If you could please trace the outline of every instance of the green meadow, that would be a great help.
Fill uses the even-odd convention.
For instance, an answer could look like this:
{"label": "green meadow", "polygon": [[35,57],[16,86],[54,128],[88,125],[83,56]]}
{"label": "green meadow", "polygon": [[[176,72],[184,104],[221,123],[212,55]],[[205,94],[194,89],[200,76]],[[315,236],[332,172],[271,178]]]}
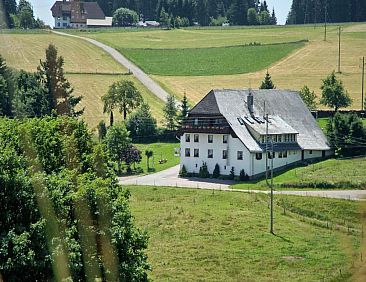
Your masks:
{"label": "green meadow", "polygon": [[[316,225],[307,220],[302,220],[294,213],[288,211],[284,215],[282,207],[275,205],[275,235],[269,234],[269,212],[266,195],[191,190],[175,188],[137,187],[129,187],[131,194],[131,209],[138,227],[149,233],[148,258],[153,267],[150,277],[156,281],[346,281],[351,275],[353,263],[358,256],[359,241],[357,233],[350,234]],[[285,198],[292,206],[293,211],[297,207],[309,215],[314,214],[314,220],[325,219],[328,214],[333,218],[343,221],[356,214],[358,209],[358,203],[342,200],[321,200],[327,204],[318,205],[319,201],[303,198],[301,202],[293,197]]]}
{"label": "green meadow", "polygon": [[212,75],[233,74],[248,73],[258,71],[267,67],[277,61],[280,60],[295,50],[305,46],[305,42],[298,42],[294,43],[275,44],[254,46],[233,46],[227,47],[205,48],[173,49],[119,49],[125,55],[149,74],[169,76],[191,76]]}

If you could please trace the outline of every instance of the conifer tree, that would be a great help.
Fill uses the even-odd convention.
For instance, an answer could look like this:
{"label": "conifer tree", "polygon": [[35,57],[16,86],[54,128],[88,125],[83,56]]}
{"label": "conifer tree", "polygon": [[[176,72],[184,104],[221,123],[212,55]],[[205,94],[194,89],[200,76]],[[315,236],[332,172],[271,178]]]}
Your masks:
{"label": "conifer tree", "polygon": [[180,109],[179,120],[180,124],[186,116],[187,116],[190,109],[189,103],[185,92],[183,98],[183,100],[182,98]]}
{"label": "conifer tree", "polygon": [[178,112],[176,104],[175,97],[171,95],[170,95],[167,100],[166,104],[163,110],[165,119],[166,126],[168,130],[174,130],[176,129],[177,121],[177,116]]}
{"label": "conifer tree", "polygon": [[260,87],[260,89],[274,89],[276,88],[272,81],[271,77],[268,71],[269,70],[267,70],[264,80],[263,82],[262,80],[262,83]]}
{"label": "conifer tree", "polygon": [[52,108],[56,110],[57,114],[61,115],[78,116],[82,114],[84,110],[76,111],[75,108],[77,104],[81,101],[82,97],[76,97],[72,95],[74,89],[71,86],[71,85],[64,75],[64,58],[61,56],[57,56],[58,52],[56,47],[51,43],[46,50],[46,60],[40,62],[40,66],[38,68],[38,73],[48,89],[49,101]]}

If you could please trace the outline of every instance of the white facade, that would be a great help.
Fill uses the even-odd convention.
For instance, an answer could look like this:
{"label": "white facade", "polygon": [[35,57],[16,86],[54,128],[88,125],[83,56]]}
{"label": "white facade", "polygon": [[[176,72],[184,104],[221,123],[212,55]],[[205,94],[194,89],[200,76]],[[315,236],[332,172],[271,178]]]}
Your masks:
{"label": "white facade", "polygon": [[71,26],[70,23],[70,17],[68,16],[65,16],[61,17],[57,17],[53,18],[55,19],[55,28],[59,29],[64,28],[69,28]]}
{"label": "white facade", "polygon": [[[251,153],[238,138],[234,138],[230,135],[222,134],[185,133],[181,137],[181,168],[184,166],[189,173],[199,173],[200,168],[204,162],[207,163],[209,173],[212,174],[216,164],[220,165],[220,175],[229,175],[233,166],[235,175],[239,175],[240,171],[244,169],[245,173],[251,177],[261,175],[265,173],[265,169],[266,157],[264,153]],[[274,152],[273,165],[275,169],[288,166],[304,160],[316,159],[324,157],[323,151],[302,150]],[[209,144],[209,135],[213,136],[213,142]],[[271,160],[269,157],[267,165],[271,166]],[[331,151],[327,151],[325,156],[331,155]],[[227,138],[227,143],[224,143],[224,138]],[[227,159],[223,158],[226,153]],[[213,156],[209,157],[211,151]],[[198,142],[196,142],[198,137]]]}

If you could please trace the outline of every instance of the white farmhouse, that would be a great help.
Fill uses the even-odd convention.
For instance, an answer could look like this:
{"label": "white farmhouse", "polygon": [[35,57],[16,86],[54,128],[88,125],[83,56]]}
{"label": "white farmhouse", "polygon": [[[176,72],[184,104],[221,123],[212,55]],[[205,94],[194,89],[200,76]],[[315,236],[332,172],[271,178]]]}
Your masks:
{"label": "white farmhouse", "polygon": [[[329,147],[327,139],[297,92],[277,90],[212,90],[192,109],[180,128],[181,152],[181,167],[185,166],[186,170],[191,173],[198,173],[203,163],[207,163],[209,172],[212,173],[216,164],[220,165],[220,173],[227,176],[234,167],[235,175],[239,175],[242,169],[251,178],[255,178],[264,174],[266,170],[266,151],[269,160],[273,159],[273,164],[275,171],[304,161],[324,158],[333,154],[333,150]],[[268,131],[266,119],[268,114]],[[268,135],[268,144],[265,140]]]}

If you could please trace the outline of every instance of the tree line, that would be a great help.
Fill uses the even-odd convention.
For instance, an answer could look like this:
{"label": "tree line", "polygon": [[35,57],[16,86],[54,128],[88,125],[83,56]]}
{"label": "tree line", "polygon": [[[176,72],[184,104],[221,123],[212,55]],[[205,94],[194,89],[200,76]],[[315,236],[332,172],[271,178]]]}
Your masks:
{"label": "tree line", "polygon": [[38,18],[35,18],[34,15],[33,8],[30,2],[25,0],[19,0],[19,3],[17,4],[16,0],[3,0],[3,4],[5,15],[5,22],[3,23],[0,22],[0,28],[11,28],[34,29],[42,29],[46,27],[44,22]]}
{"label": "tree line", "polygon": [[289,12],[287,20],[287,24],[300,24],[319,23],[323,23],[325,19],[329,22],[333,23],[342,22],[357,22],[366,21],[366,1],[362,0],[350,0],[346,1],[342,0],[328,0],[324,1],[312,0],[293,0],[290,12]]}
{"label": "tree line", "polygon": [[[175,27],[193,25],[196,23],[202,26],[215,25],[221,25],[226,22],[235,25],[264,24],[262,25],[276,24],[277,22],[275,11],[270,9],[265,1],[253,0],[161,0],[115,0],[111,1],[107,0],[96,0],[107,16],[115,16],[116,11],[121,8],[128,9],[138,14],[140,20],[155,20],[161,22],[166,25],[170,25]],[[135,14],[131,14],[132,20]]]}

